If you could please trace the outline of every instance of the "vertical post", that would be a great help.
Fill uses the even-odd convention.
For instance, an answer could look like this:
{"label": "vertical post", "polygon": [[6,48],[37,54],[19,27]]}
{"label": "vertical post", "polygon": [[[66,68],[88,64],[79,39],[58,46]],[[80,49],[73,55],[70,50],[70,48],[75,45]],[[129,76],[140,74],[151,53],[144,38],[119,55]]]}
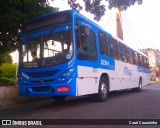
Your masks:
{"label": "vertical post", "polygon": [[121,10],[120,12],[119,8],[115,8],[117,9],[116,14],[116,27],[117,33],[117,37],[123,40],[123,32],[122,28],[121,15]]}

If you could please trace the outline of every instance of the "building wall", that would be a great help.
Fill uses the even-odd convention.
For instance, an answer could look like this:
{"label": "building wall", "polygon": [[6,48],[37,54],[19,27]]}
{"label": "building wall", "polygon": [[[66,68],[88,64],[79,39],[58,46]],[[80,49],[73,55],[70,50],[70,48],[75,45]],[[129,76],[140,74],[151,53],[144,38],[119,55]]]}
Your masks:
{"label": "building wall", "polygon": [[149,60],[149,64],[151,76],[151,80],[155,80],[154,81],[158,79],[160,76],[160,68],[159,70],[160,66],[160,50],[156,49],[146,48],[148,49],[140,49],[140,51],[148,56]]}
{"label": "building wall", "polygon": [[149,57],[149,66],[152,67],[158,67],[160,64],[160,50],[156,49],[146,48],[148,49],[140,49],[141,52],[145,54]]}

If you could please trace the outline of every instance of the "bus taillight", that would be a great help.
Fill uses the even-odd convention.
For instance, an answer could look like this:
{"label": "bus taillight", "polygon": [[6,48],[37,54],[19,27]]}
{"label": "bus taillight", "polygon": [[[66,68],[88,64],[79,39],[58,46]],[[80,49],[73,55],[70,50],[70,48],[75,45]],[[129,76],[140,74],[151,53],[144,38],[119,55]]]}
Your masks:
{"label": "bus taillight", "polygon": [[58,87],[57,91],[60,92],[65,92],[70,91],[70,87],[68,86],[60,86],[62,87]]}

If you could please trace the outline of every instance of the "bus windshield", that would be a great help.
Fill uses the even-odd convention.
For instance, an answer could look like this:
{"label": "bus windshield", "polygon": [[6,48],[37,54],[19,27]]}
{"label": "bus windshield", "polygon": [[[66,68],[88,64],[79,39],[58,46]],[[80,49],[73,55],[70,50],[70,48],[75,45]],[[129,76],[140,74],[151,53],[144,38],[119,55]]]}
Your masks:
{"label": "bus windshield", "polygon": [[52,32],[51,32],[47,34],[42,34],[42,35],[30,38],[24,39],[21,41],[20,54],[20,66],[23,67],[30,68],[34,67],[38,67],[51,66],[63,63],[69,61],[71,58],[73,53],[72,34],[71,30],[60,30],[62,31]]}

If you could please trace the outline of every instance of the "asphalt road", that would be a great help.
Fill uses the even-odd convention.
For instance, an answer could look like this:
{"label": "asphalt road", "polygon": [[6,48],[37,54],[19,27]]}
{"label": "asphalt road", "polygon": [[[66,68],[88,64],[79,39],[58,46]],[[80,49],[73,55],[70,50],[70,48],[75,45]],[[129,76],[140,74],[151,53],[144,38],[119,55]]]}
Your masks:
{"label": "asphalt road", "polygon": [[[93,119],[147,119],[160,119],[160,83],[156,83],[143,87],[143,91],[141,92],[124,91],[110,94],[106,102],[96,102],[94,98],[94,97],[89,96],[77,97],[75,98],[71,97],[67,98],[65,102],[61,103],[57,103],[52,100],[53,99],[48,99],[41,101],[34,102],[30,103],[22,104],[11,106],[0,108],[0,119],[31,119],[29,120],[38,119]],[[136,127],[141,128],[159,128],[160,126],[156,125],[119,125],[99,125],[101,126],[95,125],[76,125],[78,126],[72,125],[52,125],[50,126],[47,125],[43,126],[37,126],[40,127],[44,127],[63,128],[68,127],[66,128],[79,127],[94,128],[98,127],[111,128],[132,128]],[[30,127],[36,127],[34,126],[27,126]],[[16,126],[10,126],[13,127],[18,127]],[[90,120],[92,121],[97,121],[95,120]],[[96,124],[95,122],[93,123]]]}

